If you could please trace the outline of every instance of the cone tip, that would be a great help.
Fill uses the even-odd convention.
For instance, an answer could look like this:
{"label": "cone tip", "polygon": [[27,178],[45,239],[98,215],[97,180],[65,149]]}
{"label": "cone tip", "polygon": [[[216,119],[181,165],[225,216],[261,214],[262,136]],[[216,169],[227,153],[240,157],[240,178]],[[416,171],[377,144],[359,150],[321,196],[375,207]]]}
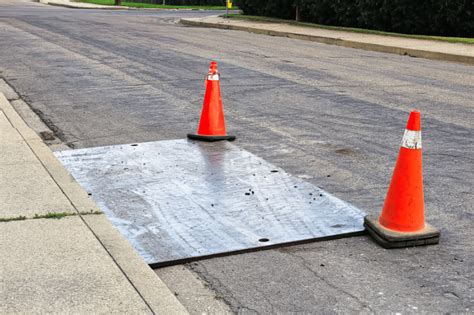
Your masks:
{"label": "cone tip", "polygon": [[218,72],[218,68],[217,63],[216,61],[211,61],[210,64],[209,70],[209,74],[216,74]]}
{"label": "cone tip", "polygon": [[421,114],[418,110],[415,110],[411,111],[407,124],[406,129],[414,131],[421,131]]}

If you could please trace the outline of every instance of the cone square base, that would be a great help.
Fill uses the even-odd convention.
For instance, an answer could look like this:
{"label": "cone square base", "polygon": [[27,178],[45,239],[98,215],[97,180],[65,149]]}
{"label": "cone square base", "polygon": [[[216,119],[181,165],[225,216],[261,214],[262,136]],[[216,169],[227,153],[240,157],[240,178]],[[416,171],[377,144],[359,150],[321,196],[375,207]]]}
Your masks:
{"label": "cone square base", "polygon": [[364,226],[375,241],[385,248],[398,248],[418,246],[431,245],[438,244],[439,242],[440,231],[434,227],[426,223],[423,230],[416,232],[399,232],[387,229],[379,224],[378,220],[368,215],[364,219]]}
{"label": "cone square base", "polygon": [[212,142],[227,140],[228,141],[234,141],[236,138],[236,136],[227,135],[221,136],[213,136],[205,135],[191,134],[187,134],[187,136],[189,139],[201,141]]}

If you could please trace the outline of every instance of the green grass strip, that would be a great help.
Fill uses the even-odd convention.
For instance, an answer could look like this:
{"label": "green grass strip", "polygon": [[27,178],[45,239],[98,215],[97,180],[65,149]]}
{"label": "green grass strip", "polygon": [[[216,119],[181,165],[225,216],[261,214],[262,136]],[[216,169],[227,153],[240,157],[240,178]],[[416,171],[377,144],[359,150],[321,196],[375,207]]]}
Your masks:
{"label": "green grass strip", "polygon": [[[146,3],[126,2],[122,1],[121,5],[126,7],[141,8],[147,8],[170,9],[180,9],[203,10],[226,10],[225,6],[208,6],[186,5],[168,5],[152,4]],[[115,5],[115,0],[80,0],[76,2],[79,2],[102,5]]]}
{"label": "green grass strip", "polygon": [[4,218],[0,218],[0,222],[4,222],[17,221],[25,220],[28,219],[24,216],[19,216],[15,217],[10,217]]}
{"label": "green grass strip", "polygon": [[57,212],[51,212],[41,215],[35,214],[33,218],[34,219],[60,219],[69,216],[83,215],[87,215],[102,214],[102,212],[100,211],[94,210],[90,210],[89,212],[69,213],[65,212],[61,212],[55,213]]}
{"label": "green grass strip", "polygon": [[252,21],[261,22],[280,23],[284,23],[293,25],[310,27],[331,30],[352,32],[356,33],[371,34],[387,36],[392,36],[406,38],[426,40],[432,40],[453,43],[460,43],[465,44],[474,45],[474,38],[450,37],[406,34],[387,32],[375,30],[357,28],[345,27],[333,26],[310,23],[293,21],[267,17],[245,15],[239,14],[229,14],[229,18]]}
{"label": "green grass strip", "polygon": [[19,215],[21,216],[12,217],[0,218],[0,222],[5,222],[18,221],[30,219],[59,219],[70,216],[85,215],[95,215],[102,214],[102,212],[97,210],[91,210],[89,211],[83,211],[78,213],[76,212],[72,213],[64,212],[49,212],[45,214],[36,214],[31,218],[29,218],[25,216]]}

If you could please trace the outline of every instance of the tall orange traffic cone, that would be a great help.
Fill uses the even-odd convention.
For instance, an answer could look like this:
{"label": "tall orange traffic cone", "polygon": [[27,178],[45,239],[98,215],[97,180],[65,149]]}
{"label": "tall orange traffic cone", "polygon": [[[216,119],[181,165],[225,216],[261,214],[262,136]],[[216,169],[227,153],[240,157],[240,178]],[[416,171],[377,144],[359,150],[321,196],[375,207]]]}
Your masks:
{"label": "tall orange traffic cone", "polygon": [[224,140],[233,141],[237,137],[233,136],[227,135],[226,131],[223,108],[220,88],[219,75],[216,62],[212,60],[209,71],[206,77],[206,88],[201,116],[197,134],[187,134],[188,138],[195,140],[208,141],[210,142]]}
{"label": "tall orange traffic cone", "polygon": [[416,111],[412,111],[409,117],[391,182],[389,187],[382,212],[378,220],[375,220],[369,216],[365,217],[364,225],[368,231],[379,244],[386,248],[394,248],[423,245],[436,244],[439,242],[440,231],[426,223],[424,219],[424,203],[422,169],[422,153],[420,112]]}

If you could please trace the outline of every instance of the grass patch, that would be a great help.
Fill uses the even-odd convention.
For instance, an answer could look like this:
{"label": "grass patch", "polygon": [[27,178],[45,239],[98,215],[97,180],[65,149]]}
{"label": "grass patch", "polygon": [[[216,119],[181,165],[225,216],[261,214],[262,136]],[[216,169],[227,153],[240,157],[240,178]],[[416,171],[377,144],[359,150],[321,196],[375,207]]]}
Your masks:
{"label": "grass patch", "polygon": [[35,214],[32,218],[28,218],[25,216],[10,217],[2,218],[0,216],[0,222],[5,222],[18,221],[30,219],[59,219],[70,216],[85,215],[95,215],[102,214],[102,212],[98,210],[91,210],[89,211],[83,211],[78,213],[76,212],[72,213],[64,212],[59,212],[57,213],[53,212],[49,212],[45,214]]}
{"label": "grass patch", "polygon": [[[179,5],[166,5],[154,4],[144,3],[126,2],[122,1],[122,6],[128,7],[139,8],[147,8],[170,9],[181,9],[204,10],[226,10],[225,6],[213,6]],[[79,2],[102,5],[115,5],[115,0],[79,0]]]}
{"label": "grass patch", "polygon": [[88,211],[83,211],[79,212],[79,215],[96,215],[103,214],[103,212],[99,210],[89,210],[91,211],[86,212]]}
{"label": "grass patch", "polygon": [[229,14],[229,18],[260,22],[283,23],[300,26],[304,26],[337,31],[345,31],[357,33],[370,34],[380,35],[387,36],[394,36],[398,37],[407,38],[427,40],[432,40],[453,43],[460,43],[465,44],[474,45],[474,38],[448,37],[437,36],[421,35],[404,34],[398,33],[387,32],[375,30],[345,27],[323,25],[311,23],[293,21],[267,17],[255,16],[236,14]]}
{"label": "grass patch", "polygon": [[68,216],[87,215],[102,214],[102,212],[97,210],[91,210],[87,212],[85,211],[77,213],[78,212],[70,213],[62,212],[54,213],[56,212],[51,212],[41,215],[35,214],[33,218],[34,219],[60,219]]}
{"label": "grass patch", "polygon": [[43,215],[41,215],[35,214],[33,218],[34,219],[60,219],[64,217],[74,215],[74,213],[68,213],[64,212],[56,213],[51,212]]}
{"label": "grass patch", "polygon": [[36,215],[32,218],[35,219],[60,219],[66,217],[70,215],[74,215],[72,213],[64,212],[49,212],[45,214],[34,214]]}
{"label": "grass patch", "polygon": [[15,217],[10,217],[4,218],[0,218],[0,222],[4,222],[19,221],[28,219],[24,216],[19,216]]}

